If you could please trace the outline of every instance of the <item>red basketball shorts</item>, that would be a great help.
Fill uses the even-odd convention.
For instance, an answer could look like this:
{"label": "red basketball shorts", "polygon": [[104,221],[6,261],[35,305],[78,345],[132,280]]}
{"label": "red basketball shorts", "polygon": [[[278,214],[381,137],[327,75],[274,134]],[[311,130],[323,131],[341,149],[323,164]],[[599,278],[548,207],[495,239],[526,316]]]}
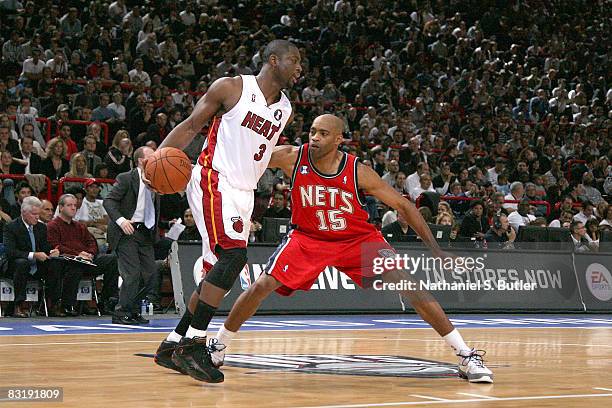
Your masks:
{"label": "red basketball shorts", "polygon": [[365,236],[358,237],[353,240],[336,242],[310,238],[296,230],[292,230],[284,239],[266,265],[265,272],[279,281],[283,286],[277,289],[278,294],[289,296],[296,290],[309,290],[320,274],[328,266],[332,266],[345,274],[361,287],[368,286],[374,277],[373,267],[374,257],[384,257],[396,252],[392,248],[378,231]]}

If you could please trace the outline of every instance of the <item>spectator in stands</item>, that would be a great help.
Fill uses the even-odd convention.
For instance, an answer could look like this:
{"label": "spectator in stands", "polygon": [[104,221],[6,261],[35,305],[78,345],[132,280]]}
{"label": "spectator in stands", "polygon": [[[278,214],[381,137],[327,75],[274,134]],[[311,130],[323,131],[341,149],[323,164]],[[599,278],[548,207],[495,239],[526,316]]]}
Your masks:
{"label": "spectator in stands", "polygon": [[14,316],[22,318],[28,317],[25,305],[26,293],[26,286],[28,279],[46,279],[46,295],[52,300],[51,315],[58,316],[64,315],[61,310],[60,301],[61,286],[58,275],[48,270],[48,263],[49,257],[58,256],[60,251],[52,248],[47,239],[47,230],[45,224],[39,222],[41,203],[37,197],[28,197],[24,200],[19,216],[5,226],[3,241],[9,261],[9,270],[12,271],[15,293],[15,309]]}
{"label": "spectator in stands", "polygon": [[278,192],[273,195],[272,205],[263,213],[263,218],[291,218],[291,212],[286,206],[285,198],[283,193]]}
{"label": "spectator in stands", "polygon": [[410,197],[411,197],[413,201],[416,201],[419,196],[424,192],[435,192],[434,188],[433,188],[431,176],[427,173],[423,173],[420,177],[420,185],[412,190],[410,193]]}
{"label": "spectator in stands", "polygon": [[575,221],[579,221],[585,224],[590,220],[592,219],[596,219],[595,215],[593,214],[594,210],[594,208],[593,204],[589,201],[583,201],[581,204],[581,208],[580,212],[576,214],[573,218]]}
{"label": "spectator in stands", "polygon": [[505,248],[503,249],[511,248],[511,244],[516,240],[516,233],[514,229],[510,227],[510,226],[507,214],[493,215],[493,221],[491,226],[485,235],[484,238],[487,243],[488,247],[493,249],[498,248]]}
{"label": "spectator in stands", "polygon": [[0,174],[24,174],[20,172],[21,168],[18,163],[14,161],[13,156],[10,151],[4,150],[0,152]]}
{"label": "spectator in stands", "polygon": [[451,226],[451,235],[450,237],[453,241],[456,237],[456,233],[453,233],[453,231],[455,224],[454,216],[450,213],[446,212],[439,212],[435,220],[435,224],[440,225],[444,225]]}
{"label": "spectator in stands", "polygon": [[63,300],[64,306],[71,315],[77,314],[74,308],[76,300],[76,289],[81,276],[85,273],[97,275],[104,274],[104,281],[101,301],[107,312],[112,313],[109,305],[116,302],[118,291],[118,271],[116,254],[100,254],[95,239],[83,224],[74,220],[77,210],[77,199],[71,194],[63,194],[58,201],[59,215],[47,224],[48,239],[51,246],[58,248],[61,254],[79,256],[95,263],[97,267],[93,267],[70,261],[57,261],[57,269],[63,274],[77,277],[75,286],[64,293]]}
{"label": "spectator in stands", "polygon": [[399,171],[399,163],[395,160],[390,160],[387,164],[387,170],[383,176],[381,178],[391,186],[395,185],[395,180],[396,176]]}
{"label": "spectator in stands", "polygon": [[11,152],[11,154],[19,152],[19,144],[17,140],[11,138],[11,133],[10,128],[6,126],[0,125],[0,150],[7,151]]}
{"label": "spectator in stands", "polygon": [[483,202],[479,200],[471,201],[470,210],[463,219],[459,231],[459,236],[467,238],[474,238],[477,240],[482,240],[486,231],[487,231],[488,227],[487,219],[484,213],[484,206]]}
{"label": "spectator in stands", "polygon": [[183,217],[183,222],[185,229],[181,233],[178,238],[178,240],[190,240],[199,241],[201,240],[201,236],[198,230],[193,217],[191,209],[187,208],[185,211]]}
{"label": "spectator in stands", "polygon": [[103,200],[99,198],[100,189],[100,185],[94,178],[90,178],[84,183],[85,196],[80,207],[73,220],[83,223],[96,240],[98,244],[99,252],[106,253],[107,245],[106,234],[109,218],[103,206]]}
{"label": "spectator in stands", "polygon": [[[70,161],[70,171],[65,174],[65,177],[84,178],[90,178],[94,176],[92,174],[88,173],[87,168],[87,161],[84,155],[80,153],[75,153],[72,157]],[[82,187],[83,183],[80,182],[77,184]]]}
{"label": "spectator in stands", "polygon": [[32,136],[23,136],[20,143],[21,147],[20,151],[16,152],[13,158],[16,168],[16,174],[40,174],[42,171],[42,160],[40,156],[34,152],[34,142]]}
{"label": "spectator in stands", "polygon": [[434,177],[432,181],[433,186],[437,192],[441,195],[445,195],[449,190],[451,184],[455,178],[455,175],[451,171],[450,164],[444,161],[440,166],[439,174]]}
{"label": "spectator in stands", "polygon": [[86,162],[86,172],[93,175],[95,172],[95,168],[102,163],[102,159],[96,153],[96,138],[90,135],[84,138],[83,146],[83,150],[78,153],[85,158]]}
{"label": "spectator in stands", "polygon": [[569,228],[570,225],[573,220],[573,213],[570,211],[562,211],[558,219],[556,219],[550,222],[549,227],[560,228]]}
{"label": "spectator in stands", "polygon": [[586,234],[589,238],[588,239],[592,242],[599,243],[600,234],[599,227],[599,221],[595,219],[591,219],[585,224]]}
{"label": "spectator in stands", "polygon": [[108,105],[108,108],[115,112],[117,121],[121,121],[122,122],[126,120],[126,107],[122,104],[123,100],[123,95],[119,92],[115,92],[112,96],[113,102]]}
{"label": "spectator in stands", "polygon": [[116,133],[111,146],[103,162],[108,166],[109,177],[114,178],[121,173],[131,170],[132,166],[131,153],[132,155],[132,148],[128,133],[124,130],[121,130]]}
{"label": "spectator in stands", "polygon": [[[519,181],[516,181],[511,184],[510,189],[510,194],[509,194],[503,198],[507,201],[519,201],[523,199],[524,195],[524,188],[523,183]],[[517,210],[518,206],[516,203],[505,203],[503,207],[509,210],[513,211]]]}
{"label": "spectator in stands", "polygon": [[54,188],[56,187],[60,178],[64,177],[65,174],[70,171],[70,165],[66,157],[66,150],[67,152],[66,143],[61,138],[55,138],[50,140],[47,146],[47,157],[42,162],[41,167],[42,173],[50,179]]}
{"label": "spectator in stands", "polygon": [[406,182],[408,191],[411,192],[415,189],[421,185],[420,177],[425,173],[430,175],[430,169],[428,163],[423,161],[424,162],[419,162],[417,166],[416,171],[408,176]]}
{"label": "spectator in stands", "polygon": [[99,105],[93,110],[92,115],[92,120],[97,121],[111,123],[116,122],[119,118],[117,112],[109,107],[110,99],[107,93],[102,93],[99,98]]}
{"label": "spectator in stands", "polygon": [[510,185],[508,182],[508,176],[504,173],[498,175],[497,180],[497,184],[494,185],[495,190],[498,192],[503,193],[504,197],[510,194]]}
{"label": "spectator in stands", "polygon": [[599,225],[600,229],[604,230],[612,231],[612,205],[611,205],[607,207],[604,218],[602,220]]}
{"label": "spectator in stands", "polygon": [[592,173],[589,172],[585,172],[582,178],[582,184],[584,188],[584,195],[589,201],[595,205],[597,205],[602,202],[605,202],[600,191],[595,187],[595,179]]}
{"label": "spectator in stands", "polygon": [[535,221],[536,217],[529,212],[531,207],[527,199],[523,199],[518,205],[517,211],[512,212],[508,217],[509,222],[511,227],[517,232],[521,226],[529,225],[531,222]]}
{"label": "spectator in stands", "polygon": [[396,191],[405,196],[409,196],[409,192],[407,189],[406,176],[404,172],[400,171],[396,174],[395,178],[394,185],[392,186]]}
{"label": "spectator in stands", "polygon": [[570,226],[571,238],[574,245],[574,252],[588,252],[592,251],[596,247],[589,240],[590,237],[586,234],[586,230],[585,226],[582,222],[574,220]]}
{"label": "spectator in stands", "polygon": [[397,220],[388,225],[381,230],[383,237],[389,242],[410,242],[416,240],[416,234],[410,227],[406,220],[400,215],[402,214],[397,213]]}
{"label": "spectator in stands", "polygon": [[65,156],[66,160],[70,160],[73,154],[78,152],[78,148],[76,142],[71,138],[71,134],[72,130],[69,124],[62,124],[60,127],[60,131],[58,137],[60,139],[66,144],[66,154]]}
{"label": "spectator in stands", "polygon": [[55,210],[52,202],[48,201],[50,200],[43,199],[42,201],[41,199],[41,209],[39,219],[39,221],[45,224],[46,224],[53,219]]}
{"label": "spectator in stands", "polygon": [[42,78],[42,72],[45,66],[45,62],[41,58],[41,51],[37,48],[33,48],[31,57],[24,60],[23,63],[21,75],[19,79],[23,83],[32,85],[37,83],[35,82]]}
{"label": "spectator in stands", "polygon": [[18,183],[15,189],[15,204],[10,206],[10,214],[13,219],[17,218],[21,212],[21,206],[25,198],[33,195],[33,191],[30,185],[27,182],[23,181]]}
{"label": "spectator in stands", "polygon": [[[108,166],[104,163],[102,163],[95,167],[94,177],[100,179],[108,179],[110,178],[108,170]],[[112,184],[106,183],[102,183],[100,187],[101,189],[99,196],[104,200],[112,188]]]}

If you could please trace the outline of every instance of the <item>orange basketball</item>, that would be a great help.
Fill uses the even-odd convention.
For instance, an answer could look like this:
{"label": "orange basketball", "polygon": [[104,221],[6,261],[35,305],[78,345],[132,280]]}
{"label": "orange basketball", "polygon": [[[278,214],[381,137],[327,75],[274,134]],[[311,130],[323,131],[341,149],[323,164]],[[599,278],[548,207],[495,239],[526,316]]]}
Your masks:
{"label": "orange basketball", "polygon": [[156,190],[164,194],[171,194],[185,190],[191,175],[192,164],[190,160],[184,152],[176,148],[170,147],[166,147],[157,150],[148,160],[145,170],[145,177],[151,182],[151,186]]}

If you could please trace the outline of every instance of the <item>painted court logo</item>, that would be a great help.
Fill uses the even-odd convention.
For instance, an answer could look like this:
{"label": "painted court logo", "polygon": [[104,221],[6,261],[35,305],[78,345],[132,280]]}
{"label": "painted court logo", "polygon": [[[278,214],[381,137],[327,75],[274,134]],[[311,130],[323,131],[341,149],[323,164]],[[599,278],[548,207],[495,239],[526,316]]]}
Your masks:
{"label": "painted court logo", "polygon": [[349,355],[283,354],[235,354],[226,356],[225,364],[229,366],[254,369],[293,371],[301,373],[345,375],[391,377],[408,377],[441,378],[454,377],[458,375],[458,370],[456,365],[436,361],[419,359],[410,357],[381,355]]}
{"label": "painted court logo", "polygon": [[602,301],[609,301],[612,297],[612,276],[606,267],[598,263],[591,263],[586,270],[586,282],[589,289],[594,297]]}

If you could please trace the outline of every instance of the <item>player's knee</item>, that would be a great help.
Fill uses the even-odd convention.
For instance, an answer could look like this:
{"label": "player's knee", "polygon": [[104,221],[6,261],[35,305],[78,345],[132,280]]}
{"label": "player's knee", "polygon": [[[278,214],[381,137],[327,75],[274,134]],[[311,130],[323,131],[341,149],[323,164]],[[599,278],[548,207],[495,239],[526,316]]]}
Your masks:
{"label": "player's knee", "polygon": [[233,248],[231,249],[221,249],[219,255],[219,259],[208,273],[205,278],[206,281],[216,286],[225,290],[230,290],[238,276],[244,267],[247,261],[247,253],[246,248]]}
{"label": "player's knee", "polygon": [[280,283],[276,279],[271,276],[266,274],[262,274],[249,289],[253,295],[259,298],[264,298],[280,286]]}

